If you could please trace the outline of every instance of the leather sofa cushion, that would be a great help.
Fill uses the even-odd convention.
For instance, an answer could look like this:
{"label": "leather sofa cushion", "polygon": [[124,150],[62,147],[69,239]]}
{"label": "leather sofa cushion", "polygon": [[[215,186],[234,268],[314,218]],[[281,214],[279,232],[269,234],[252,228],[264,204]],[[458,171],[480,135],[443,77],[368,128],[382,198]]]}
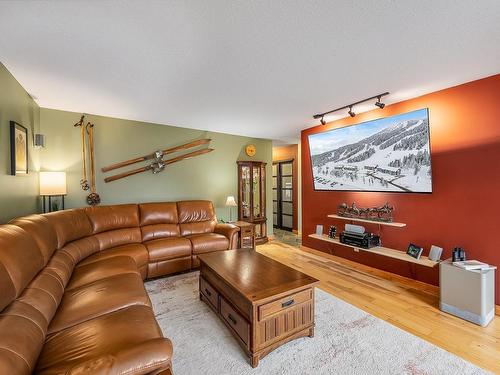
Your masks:
{"label": "leather sofa cushion", "polygon": [[90,263],[81,265],[77,265],[65,290],[68,291],[96,281],[123,274],[131,273],[134,274],[139,274],[137,266],[132,258],[127,256],[116,256],[109,258],[100,260]]}
{"label": "leather sofa cushion", "polygon": [[140,305],[151,306],[149,298],[146,292],[140,275],[136,273],[128,273],[96,281],[90,284],[66,291],[63,297],[58,310],[55,316],[49,325],[48,334],[51,334],[75,325],[108,313],[134,305]]}
{"label": "leather sofa cushion", "polygon": [[166,275],[180,272],[190,270],[192,265],[191,256],[187,256],[185,257],[172,259],[170,260],[150,262],[147,268],[147,277],[150,278],[158,277]]}
{"label": "leather sofa cushion", "polygon": [[87,207],[85,211],[89,218],[92,225],[93,231],[94,234],[115,229],[137,227],[139,226],[139,215],[138,206],[135,204],[127,204],[123,205]]}
{"label": "leather sofa cushion", "polygon": [[44,319],[40,313],[31,306],[23,302],[15,301],[0,314],[0,374],[31,374],[34,369],[38,356],[42,349],[45,338],[46,326],[44,323]]}
{"label": "leather sofa cushion", "polygon": [[204,221],[209,221],[215,219],[215,212],[211,201],[199,200],[192,200],[190,201],[181,201],[177,202],[178,211],[179,219],[179,223],[197,222]]}
{"label": "leather sofa cushion", "polygon": [[155,224],[178,224],[177,204],[174,202],[163,202],[161,203],[147,203],[139,205],[140,215],[140,226],[150,225]]}
{"label": "leather sofa cushion", "polygon": [[181,257],[190,256],[192,247],[190,240],[185,238],[179,237],[170,237],[172,238],[156,239],[158,240],[149,241],[144,244],[147,248],[149,253],[149,262],[173,259]]}
{"label": "leather sofa cushion", "polygon": [[102,251],[96,253],[80,262],[79,265],[87,264],[104,259],[119,256],[126,256],[131,257],[139,268],[147,266],[148,260],[148,252],[146,248],[143,244],[138,243],[136,244],[132,244],[124,245]]}
{"label": "leather sofa cushion", "polygon": [[177,202],[181,236],[186,236],[194,234],[207,233],[213,232],[217,221],[213,205],[211,201],[198,200],[194,201],[183,201]]}
{"label": "leather sofa cushion", "polygon": [[136,228],[129,228],[113,230],[108,231],[99,233],[94,235],[98,241],[100,250],[104,250],[122,245],[137,243],[141,243],[141,231],[138,227]]}
{"label": "leather sofa cushion", "polygon": [[193,254],[200,254],[215,251],[228,250],[229,246],[229,239],[222,235],[214,233],[208,233],[206,234],[202,234],[192,235],[188,237],[192,244]]}
{"label": "leather sofa cushion", "polygon": [[67,243],[88,236],[92,234],[92,226],[88,218],[83,209],[70,209],[41,215],[47,218],[54,228],[57,236],[57,248],[61,248]]}
{"label": "leather sofa cushion", "polygon": [[32,306],[42,314],[45,320],[44,325],[48,326],[55,314],[64,293],[64,286],[59,279],[53,274],[52,270],[46,268],[40,272],[24,291],[21,296],[18,297],[17,301]]}
{"label": "leather sofa cushion", "polygon": [[65,253],[72,259],[74,264],[78,264],[79,262],[100,250],[100,245],[96,237],[97,236],[90,236],[77,240],[73,241],[65,245],[60,251]]}
{"label": "leather sofa cushion", "polygon": [[154,239],[170,237],[176,237],[180,236],[180,229],[178,224],[154,224],[141,227],[142,239],[143,242],[152,240]]}
{"label": "leather sofa cushion", "polygon": [[0,227],[0,311],[2,310],[17,297],[45,265],[43,256],[34,239],[25,230],[13,225],[4,225]]}
{"label": "leather sofa cushion", "polygon": [[46,266],[45,270],[50,271],[52,275],[58,279],[64,288],[68,283],[72,273],[75,266],[75,262],[73,258],[66,252],[61,249],[56,251],[54,255]]}
{"label": "leather sofa cushion", "polygon": [[57,247],[57,236],[55,230],[46,217],[39,215],[32,215],[15,219],[9,223],[22,228],[33,237],[43,256],[45,265],[47,263]]}
{"label": "leather sofa cushion", "polygon": [[216,223],[215,221],[205,221],[201,222],[197,222],[180,224],[180,228],[181,236],[186,236],[198,234],[208,233],[212,233],[214,230]]}
{"label": "leather sofa cushion", "polygon": [[145,306],[132,306],[90,320],[59,332],[48,337],[39,358],[36,370],[38,374],[48,375],[66,373],[83,374],[87,373],[104,374],[133,374],[156,373],[157,369],[162,369],[169,365],[172,354],[172,345],[170,340],[162,338],[161,332],[155,320],[152,308]]}

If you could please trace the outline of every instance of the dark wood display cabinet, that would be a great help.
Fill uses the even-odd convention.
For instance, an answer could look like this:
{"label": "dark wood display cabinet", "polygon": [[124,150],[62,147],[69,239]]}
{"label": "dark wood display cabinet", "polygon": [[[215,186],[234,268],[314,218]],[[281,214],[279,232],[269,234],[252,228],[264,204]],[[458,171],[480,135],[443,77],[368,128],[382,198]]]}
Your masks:
{"label": "dark wood display cabinet", "polygon": [[255,225],[255,240],[256,244],[261,244],[268,241],[267,234],[266,201],[266,170],[266,162],[250,161],[238,161],[238,220],[249,222]]}

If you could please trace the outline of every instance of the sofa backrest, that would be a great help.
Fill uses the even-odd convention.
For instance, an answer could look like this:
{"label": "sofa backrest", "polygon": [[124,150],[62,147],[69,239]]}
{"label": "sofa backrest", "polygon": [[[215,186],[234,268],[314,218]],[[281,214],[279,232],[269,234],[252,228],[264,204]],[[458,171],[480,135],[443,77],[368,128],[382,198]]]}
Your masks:
{"label": "sofa backrest", "polygon": [[12,224],[22,228],[32,236],[41,251],[45,265],[49,260],[58,246],[58,240],[57,235],[53,227],[47,218],[41,215],[30,215],[12,220],[9,224]]}
{"label": "sofa backrest", "polygon": [[143,242],[155,239],[176,236],[180,235],[179,221],[178,217],[177,206],[176,202],[163,202],[161,203],[149,203],[139,204],[140,222],[142,237]]}
{"label": "sofa backrest", "polygon": [[42,216],[46,217],[55,230],[57,237],[57,248],[60,249],[66,244],[78,239],[86,237],[92,234],[92,227],[88,217],[85,213],[83,209],[71,209],[44,214]]}
{"label": "sofa backrest", "polygon": [[31,373],[33,369],[44,342],[48,324],[47,319],[44,313],[47,309],[48,298],[35,298],[31,295],[29,286],[45,266],[44,256],[33,237],[23,229],[14,225],[7,224],[0,226],[0,359],[0,373],[12,373],[13,368],[18,373]]}
{"label": "sofa backrest", "polygon": [[201,200],[193,200],[189,201],[183,201],[177,202],[177,208],[178,212],[181,236],[185,236],[194,234],[209,233],[213,232],[217,221],[214,208],[211,201]]}
{"label": "sofa backrest", "polygon": [[137,204],[125,204],[123,205],[100,206],[85,208],[85,212],[89,218],[92,228],[92,232],[98,241],[100,250],[104,250],[113,247],[133,243],[140,243],[142,238],[139,226],[139,210]]}

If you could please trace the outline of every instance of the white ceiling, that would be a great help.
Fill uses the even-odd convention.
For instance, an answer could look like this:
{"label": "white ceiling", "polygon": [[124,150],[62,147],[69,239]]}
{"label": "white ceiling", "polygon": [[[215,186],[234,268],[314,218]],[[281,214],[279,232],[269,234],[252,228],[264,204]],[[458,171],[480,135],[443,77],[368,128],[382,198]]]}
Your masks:
{"label": "white ceiling", "polygon": [[27,90],[36,97],[40,106],[194,128],[289,141],[299,138],[300,130],[318,123],[310,117],[315,113],[324,111],[385,91],[392,92],[385,102],[398,101],[500,72],[500,0],[457,1],[365,0],[310,1],[278,0],[259,1],[215,0],[180,0],[176,1],[78,1],[0,2],[0,59]]}

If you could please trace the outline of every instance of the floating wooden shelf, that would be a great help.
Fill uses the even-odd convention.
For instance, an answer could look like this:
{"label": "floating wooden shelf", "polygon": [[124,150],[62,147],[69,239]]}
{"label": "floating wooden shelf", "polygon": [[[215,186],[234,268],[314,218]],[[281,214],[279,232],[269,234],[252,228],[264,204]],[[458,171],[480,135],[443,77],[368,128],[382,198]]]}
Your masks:
{"label": "floating wooden shelf", "polygon": [[392,222],[374,221],[376,220],[363,219],[355,218],[340,216],[336,214],[330,214],[332,215],[327,215],[327,217],[337,219],[349,221],[361,222],[366,223],[382,225],[386,226],[399,227],[404,227],[407,225],[404,223]]}
{"label": "floating wooden shelf", "polygon": [[338,245],[353,248],[355,252],[363,251],[388,257],[409,262],[432,268],[439,263],[429,259],[425,256],[421,256],[419,260],[412,257],[401,251],[393,249],[380,246],[368,249],[345,244],[341,243],[338,238],[331,238],[324,234],[323,235],[311,234],[310,233],[309,237]]}

